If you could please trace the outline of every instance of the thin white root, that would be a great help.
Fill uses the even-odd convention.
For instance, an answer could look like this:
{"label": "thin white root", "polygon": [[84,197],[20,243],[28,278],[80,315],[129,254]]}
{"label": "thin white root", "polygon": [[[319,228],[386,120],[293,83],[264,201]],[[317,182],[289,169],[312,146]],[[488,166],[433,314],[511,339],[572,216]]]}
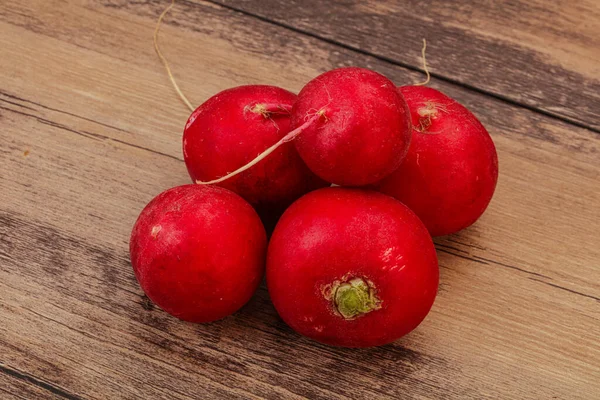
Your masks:
{"label": "thin white root", "polygon": [[219,183],[224,181],[249,169],[267,157],[283,144],[293,140],[303,131],[314,122],[324,115],[323,110],[315,114],[300,126],[290,132],[273,145],[260,154],[250,162],[234,171],[214,180],[208,181],[196,181],[197,184],[206,185]]}
{"label": "thin white root", "polygon": [[192,113],[195,109],[191,103],[187,98],[182,92],[179,87],[172,73],[168,62],[160,50],[158,44],[158,36],[160,29],[161,24],[166,14],[173,8],[175,0],[171,0],[171,4],[162,12],[158,19],[154,33],[154,47],[157,54],[164,66],[171,82],[175,90],[180,98]]}
{"label": "thin white root", "polygon": [[426,80],[422,82],[414,84],[416,85],[414,86],[419,86],[426,85],[430,82],[431,78],[428,68],[426,58],[426,51],[427,45],[426,40],[424,37],[423,40],[422,57],[423,63],[423,67],[424,71],[426,74]]}

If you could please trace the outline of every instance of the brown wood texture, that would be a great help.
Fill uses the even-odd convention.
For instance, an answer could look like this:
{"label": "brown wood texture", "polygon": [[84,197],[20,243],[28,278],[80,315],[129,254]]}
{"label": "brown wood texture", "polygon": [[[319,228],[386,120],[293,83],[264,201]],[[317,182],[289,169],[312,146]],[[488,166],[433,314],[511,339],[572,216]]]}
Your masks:
{"label": "brown wood texture", "polygon": [[412,69],[421,69],[421,39],[427,38],[430,71],[438,78],[532,108],[538,111],[600,131],[600,3],[596,0],[526,1],[436,0],[396,1],[392,0],[376,1],[349,0],[329,2],[317,0],[290,1],[282,0],[214,0],[214,2],[256,16],[263,17],[304,33],[313,35]]}
{"label": "brown wood texture", "polygon": [[[599,133],[438,78],[430,83],[470,107],[492,133],[500,157],[500,177],[495,197],[485,215],[470,229],[436,241],[441,270],[440,292],[430,315],[413,333],[386,347],[358,350],[327,347],[298,336],[279,319],[263,286],[243,310],[221,321],[201,326],[180,322],[151,304],[137,285],[128,258],[129,232],[140,210],[156,193],[189,181],[180,151],[181,130],[189,113],[175,95],[150,42],[156,19],[166,1],[89,0],[0,2],[0,398],[133,399],[167,399],[244,398],[293,399],[455,398],[596,399],[600,392],[600,155]],[[419,81],[422,74],[375,57],[324,41],[212,3],[181,0],[166,21],[160,40],[184,91],[198,104],[221,89],[248,83],[269,83],[296,91],[317,74],[340,65],[358,65],[373,68],[400,84]],[[344,14],[345,2],[330,2],[330,12]],[[582,125],[596,125],[592,110],[583,116]],[[582,73],[583,84],[596,85]],[[600,51],[592,40],[589,50]]]}

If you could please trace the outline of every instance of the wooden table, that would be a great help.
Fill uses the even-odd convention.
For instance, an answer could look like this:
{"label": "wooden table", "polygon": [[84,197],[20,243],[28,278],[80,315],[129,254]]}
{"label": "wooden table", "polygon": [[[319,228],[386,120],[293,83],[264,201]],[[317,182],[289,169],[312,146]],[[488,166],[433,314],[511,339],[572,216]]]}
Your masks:
{"label": "wooden table", "polygon": [[149,303],[135,280],[128,257],[128,238],[133,223],[142,207],[163,189],[190,182],[181,155],[181,134],[188,112],[175,94],[152,48],[154,22],[169,0],[8,0],[0,2],[0,399],[113,399],[298,398],[327,399],[424,398],[599,399],[600,391],[600,4],[597,0],[484,2],[431,0],[408,2],[384,1],[180,0],[165,21],[160,41],[183,90],[196,105],[222,89],[248,83],[275,84],[297,92],[311,77],[337,66],[358,65],[382,72],[400,85],[421,81],[421,38],[426,37],[433,87],[444,91],[472,109],[491,132],[500,154],[500,178],[495,196],[486,214],[470,229],[436,241],[441,270],[441,290],[431,313],[417,330],[390,346],[361,350],[329,348],[298,336],[279,319],[263,285],[250,303],[234,316],[206,325],[183,324]]}

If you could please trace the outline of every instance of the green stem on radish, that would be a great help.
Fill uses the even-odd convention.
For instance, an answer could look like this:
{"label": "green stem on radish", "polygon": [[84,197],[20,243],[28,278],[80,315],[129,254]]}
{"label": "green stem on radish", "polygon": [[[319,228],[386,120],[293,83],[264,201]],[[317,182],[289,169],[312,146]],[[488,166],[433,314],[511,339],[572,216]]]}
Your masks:
{"label": "green stem on radish", "polygon": [[377,309],[381,307],[380,302],[375,295],[373,289],[370,284],[361,278],[355,278],[347,282],[341,283],[336,287],[334,287],[332,295],[335,308],[343,318],[348,320],[353,319]]}

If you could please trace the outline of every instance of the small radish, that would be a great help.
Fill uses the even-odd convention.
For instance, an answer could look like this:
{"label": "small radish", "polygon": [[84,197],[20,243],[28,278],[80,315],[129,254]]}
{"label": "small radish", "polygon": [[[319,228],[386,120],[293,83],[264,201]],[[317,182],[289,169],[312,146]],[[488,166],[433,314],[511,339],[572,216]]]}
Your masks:
{"label": "small radish", "polygon": [[277,224],[269,245],[267,260],[267,282],[272,301],[283,320],[299,333],[326,344],[350,347],[365,347],[382,345],[394,341],[417,327],[429,312],[437,292],[439,270],[434,246],[426,228],[414,213],[397,200],[377,192],[345,188],[326,188],[309,193],[290,206]]}
{"label": "small radish", "polygon": [[411,130],[408,110],[402,97],[398,95],[392,82],[382,75],[368,69],[350,67],[336,69],[322,74],[311,81],[302,89],[292,110],[292,127],[299,128],[314,115],[321,116],[315,122],[306,126],[298,136],[295,143],[299,153],[310,169],[326,181],[340,185],[357,186],[372,183],[383,178],[397,168],[405,155],[409,145]]}
{"label": "small radish", "polygon": [[[225,90],[212,97],[196,109],[189,118],[183,134],[183,153],[188,172],[194,181],[211,181],[222,177],[246,164],[270,146],[278,141],[290,131],[290,112],[297,95],[278,87],[261,85],[248,85]],[[292,143],[282,145],[265,159],[243,172],[217,184],[234,191],[260,210],[269,210],[276,209],[282,212],[286,207],[303,194],[327,184],[311,172],[299,156]]]}
{"label": "small radish", "polygon": [[422,86],[405,86],[398,89],[405,98],[411,113],[413,128],[412,139],[407,156],[397,170],[376,185],[377,190],[396,198],[408,206],[419,216],[433,236],[447,235],[458,231],[471,225],[483,214],[493,195],[498,177],[498,161],[495,146],[488,132],[472,113],[456,101],[434,89]]}
{"label": "small radish", "polygon": [[245,304],[255,291],[263,276],[266,247],[266,233],[258,216],[251,206],[235,193],[219,187],[195,185],[186,185],[170,189],[158,195],[143,210],[133,228],[130,243],[131,262],[137,279],[147,296],[165,311],[180,319],[192,322],[207,322],[220,319],[233,313]]}

